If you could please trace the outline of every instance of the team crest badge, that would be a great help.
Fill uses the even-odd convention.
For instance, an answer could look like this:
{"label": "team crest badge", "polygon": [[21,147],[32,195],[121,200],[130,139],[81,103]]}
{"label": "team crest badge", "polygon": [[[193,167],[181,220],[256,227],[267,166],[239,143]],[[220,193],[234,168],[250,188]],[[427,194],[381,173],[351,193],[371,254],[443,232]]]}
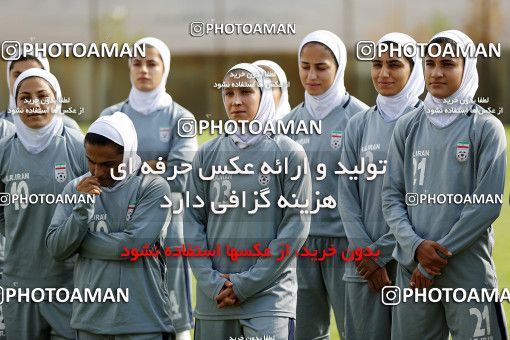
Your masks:
{"label": "team crest badge", "polygon": [[168,127],[160,127],[159,132],[160,141],[165,143],[168,142],[169,142],[170,136],[170,128]]}
{"label": "team crest badge", "polygon": [[66,164],[65,162],[61,162],[59,163],[55,163],[55,178],[57,181],[57,182],[61,183],[65,182],[65,181],[67,177]]}
{"label": "team crest badge", "polygon": [[342,143],[343,135],[343,131],[332,131],[331,134],[330,144],[331,148],[336,149],[334,150],[340,149]]}
{"label": "team crest badge", "polygon": [[269,183],[270,179],[270,176],[267,174],[259,174],[258,181],[260,185],[265,186]]}
{"label": "team crest badge", "polygon": [[126,221],[130,221],[131,218],[133,213],[134,213],[135,208],[135,204],[130,203],[128,206],[126,218]]}
{"label": "team crest badge", "polygon": [[464,162],[468,159],[469,151],[470,147],[469,142],[464,141],[460,141],[457,143],[456,150],[456,157],[459,162]]}

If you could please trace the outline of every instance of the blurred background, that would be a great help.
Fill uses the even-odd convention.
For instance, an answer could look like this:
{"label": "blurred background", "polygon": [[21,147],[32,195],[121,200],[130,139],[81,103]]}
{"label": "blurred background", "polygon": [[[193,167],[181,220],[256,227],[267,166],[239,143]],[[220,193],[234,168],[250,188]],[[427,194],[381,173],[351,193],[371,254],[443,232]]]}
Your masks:
{"label": "blurred background", "polygon": [[[489,97],[491,108],[510,107],[509,85],[510,61],[508,57],[510,42],[510,0],[449,0],[408,1],[388,0],[384,1],[352,0],[286,0],[274,1],[196,0],[192,1],[158,0],[137,1],[129,0],[86,0],[82,1],[50,0],[32,0],[18,1],[0,0],[0,24],[1,40],[16,40],[22,42],[131,43],[144,36],[154,36],[161,39],[169,46],[172,55],[170,75],[166,88],[174,99],[200,118],[219,118],[225,116],[220,93],[213,85],[221,81],[228,68],[241,61],[251,62],[261,58],[274,60],[286,71],[290,84],[290,102],[293,107],[302,101],[303,89],[299,81],[297,65],[297,49],[301,40],[307,33],[319,29],[331,30],[343,40],[348,50],[349,58],[346,71],[346,86],[349,92],[370,105],[374,105],[376,94],[370,79],[370,62],[358,61],[355,56],[355,43],[361,40],[377,40],[387,32],[398,31],[409,34],[419,42],[426,42],[437,32],[447,29],[459,29],[468,34],[476,43],[502,43],[502,58],[479,59],[480,85],[477,96]],[[127,59],[89,58],[62,58],[50,59],[52,72],[59,78],[64,96],[71,99],[70,107],[84,107],[84,114],[72,118],[82,122],[89,122],[97,117],[101,110],[126,98],[130,88]],[[190,33],[191,22],[215,23],[295,23],[295,34],[283,35],[243,35],[211,34],[194,38]],[[5,109],[7,102],[7,83],[0,80],[0,109]],[[0,68],[5,69],[5,61],[0,60]],[[507,115],[502,115],[503,121],[510,123]]]}
{"label": "blurred background", "polygon": [[[153,36],[162,40],[169,46],[172,56],[167,89],[174,99],[201,119],[217,119],[225,117],[220,91],[214,87],[214,83],[219,83],[228,69],[238,62],[252,62],[258,59],[270,59],[281,65],[290,81],[289,95],[291,105],[295,106],[302,101],[304,91],[298,78],[297,49],[302,38],[311,31],[325,29],[335,33],[346,43],[349,59],[347,63],[345,84],[349,92],[369,105],[375,104],[376,93],[370,79],[370,63],[357,60],[355,56],[355,43],[361,40],[377,40],[386,33],[397,31],[408,34],[420,42],[426,42],[437,32],[448,29],[459,29],[468,34],[475,43],[501,43],[502,58],[478,59],[480,83],[476,97],[490,97],[485,107],[510,109],[510,0],[412,0],[404,1],[392,0],[380,1],[358,0],[264,0],[250,1],[228,0],[195,0],[191,1],[159,0],[136,1],[132,0],[84,0],[80,1],[58,0],[26,0],[22,1],[0,0],[0,41],[15,40],[22,42],[131,43],[144,36]],[[82,115],[71,115],[85,130],[103,109],[127,98],[130,88],[127,59],[92,58],[88,59],[59,58],[50,60],[51,70],[59,79],[64,96],[72,99],[68,106],[85,108]],[[244,23],[295,24],[295,34],[283,35],[241,35],[211,34],[194,38],[190,33],[191,22],[216,23]],[[510,235],[507,231],[510,220],[510,208],[506,200],[501,215],[496,222],[496,243],[494,254],[500,288],[510,288]],[[0,111],[7,107],[7,81],[0,77]],[[510,110],[497,116],[506,124],[510,124]],[[331,339],[339,338],[332,318]],[[504,303],[506,314],[510,314],[510,303]],[[5,70],[6,62],[0,59],[0,69]],[[505,193],[507,199],[509,186],[507,181]],[[506,126],[508,139],[510,129]]]}

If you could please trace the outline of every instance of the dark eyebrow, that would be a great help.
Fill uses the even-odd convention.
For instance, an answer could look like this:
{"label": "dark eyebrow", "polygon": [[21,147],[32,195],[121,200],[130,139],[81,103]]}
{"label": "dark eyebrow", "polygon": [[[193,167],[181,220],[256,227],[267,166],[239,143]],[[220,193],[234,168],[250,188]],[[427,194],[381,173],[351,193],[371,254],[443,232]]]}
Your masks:
{"label": "dark eyebrow", "polygon": [[[329,65],[325,62],[319,62],[321,63],[316,63],[313,65],[320,66],[327,66]],[[310,62],[302,61],[300,62],[303,64],[311,65],[310,64]]]}
{"label": "dark eyebrow", "polygon": [[159,59],[155,58],[152,58],[148,57],[144,58],[138,57],[134,57],[136,58],[132,58],[132,61],[144,61],[142,60],[149,61],[156,61]]}
{"label": "dark eyebrow", "polygon": [[[31,93],[32,92],[23,91],[18,93],[18,97],[20,95],[30,95]],[[51,91],[45,90],[40,90],[35,93],[37,94],[42,94],[50,92]]]}

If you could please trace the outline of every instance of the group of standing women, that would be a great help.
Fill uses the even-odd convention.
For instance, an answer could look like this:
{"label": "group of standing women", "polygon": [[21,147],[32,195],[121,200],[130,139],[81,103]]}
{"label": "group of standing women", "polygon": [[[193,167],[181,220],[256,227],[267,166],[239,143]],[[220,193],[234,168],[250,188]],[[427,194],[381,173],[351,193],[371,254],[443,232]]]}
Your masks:
{"label": "group of standing women", "polygon": [[[497,119],[474,105],[459,105],[455,113],[446,113],[445,98],[473,99],[478,85],[476,58],[423,56],[403,57],[382,53],[372,61],[371,78],[378,94],[375,106],[369,107],[347,92],[344,80],[347,57],[346,47],[337,35],[323,30],[307,34],[298,48],[299,77],[305,90],[303,103],[290,110],[285,72],[274,62],[264,60],[232,66],[223,79],[222,99],[228,118],[237,121],[322,121],[322,134],[256,135],[238,132],[214,138],[197,149],[196,139],[177,136],[178,120],[194,116],[171,98],[165,88],[170,69],[170,49],[160,40],[146,37],[136,43],[146,45],[146,57],[129,59],[131,89],[128,99],[103,111],[85,138],[87,149],[83,149],[83,137],[71,120],[60,114],[60,88],[46,60],[32,56],[8,65],[10,108],[23,109],[11,123],[1,119],[0,164],[3,192],[60,194],[66,185],[102,197],[126,185],[101,177],[98,163],[106,170],[114,167],[107,162],[109,149],[92,148],[109,144],[123,147],[119,162],[128,149],[153,168],[160,159],[168,165],[162,178],[175,177],[168,183],[171,200],[177,203],[185,192],[203,198],[202,208],[186,208],[182,214],[171,216],[164,243],[171,247],[185,243],[212,250],[218,245],[244,249],[258,242],[278,255],[282,243],[292,255],[304,246],[312,250],[369,248],[380,257],[363,257],[360,261],[346,262],[339,255],[321,262],[291,255],[276,263],[273,258],[249,257],[233,261],[226,256],[166,258],[166,267],[147,263],[147,271],[161,269],[161,286],[150,281],[161,294],[147,294],[147,300],[157,297],[167,300],[163,312],[151,310],[162,305],[145,302],[127,308],[136,313],[154,315],[143,328],[123,319],[110,308],[108,317],[97,309],[53,302],[3,304],[7,337],[21,339],[52,337],[74,338],[74,328],[83,339],[97,339],[110,335],[135,339],[160,339],[176,332],[177,339],[187,339],[195,323],[195,339],[228,339],[234,337],[269,337],[273,339],[328,339],[332,307],[341,339],[447,339],[450,333],[455,340],[489,335],[496,339],[506,339],[506,329],[500,303],[404,303],[393,307],[381,303],[381,291],[388,286],[423,288],[431,287],[477,289],[497,287],[492,251],[492,223],[499,214],[500,205],[406,205],[406,193],[502,193],[506,166],[504,129]],[[111,256],[90,256],[93,241],[97,252],[106,251],[96,239],[112,228],[91,229],[72,242],[64,229],[92,218],[94,207],[59,208],[52,222],[55,206],[12,204],[0,210],[0,230],[6,238],[2,283],[3,287],[73,287],[74,254],[82,268],[102,270],[104,277],[75,269],[74,286],[98,285],[109,275],[105,261],[119,261]],[[244,207],[217,214],[209,207],[229,201],[231,194],[243,191],[252,193],[266,192],[269,201],[275,203],[280,196],[293,200],[316,202],[316,197],[335,197],[336,207],[305,215],[296,208],[271,206],[252,215]],[[255,168],[287,159],[290,173],[218,176],[206,181],[215,166],[228,166],[234,156],[241,169],[250,162]],[[374,179],[362,174],[357,178],[334,174],[339,160],[349,170],[363,162],[387,168],[385,175]],[[465,46],[474,43],[464,33],[452,30],[438,33],[430,42]],[[401,47],[416,41],[403,33],[385,34],[376,44]],[[191,317],[189,264],[197,281],[195,321]],[[134,223],[148,224],[139,217],[114,233],[129,234]],[[130,146],[119,126],[124,126],[138,143]],[[25,99],[50,98],[50,104],[27,104]],[[173,173],[187,164],[193,164],[189,176]],[[119,246],[124,235],[103,245]],[[318,176],[321,165],[328,169],[325,177]],[[151,192],[130,178],[130,185]],[[253,207],[255,198],[248,195],[247,208]],[[274,89],[267,85],[276,79],[281,86]],[[426,86],[428,92],[423,103],[419,98]],[[140,203],[134,203],[134,211],[147,207]],[[42,113],[25,113],[29,107]],[[98,211],[109,204],[95,204]],[[85,266],[82,257],[93,260]],[[467,154],[459,154],[468,145]]]}

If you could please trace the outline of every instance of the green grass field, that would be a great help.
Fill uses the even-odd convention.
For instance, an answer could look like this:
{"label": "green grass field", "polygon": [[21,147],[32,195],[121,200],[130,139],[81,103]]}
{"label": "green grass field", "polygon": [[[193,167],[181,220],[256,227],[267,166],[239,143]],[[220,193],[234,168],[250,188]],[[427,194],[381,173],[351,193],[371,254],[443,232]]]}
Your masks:
{"label": "green grass field", "polygon": [[[507,234],[505,227],[507,227],[510,223],[510,207],[507,200],[505,198],[500,217],[495,221],[495,237],[496,241],[493,255],[495,260],[499,285],[499,289],[506,288],[510,288],[510,252],[507,247],[510,243],[510,233]],[[332,313],[330,332],[331,336],[331,340],[338,340],[339,336],[334,318]],[[508,197],[510,192],[510,166],[507,166],[506,179],[504,197]],[[506,302],[503,304],[506,315],[510,315],[510,304]],[[199,145],[211,138],[211,136],[199,136]],[[510,140],[510,126],[505,126],[506,131],[507,141]],[[193,278],[193,301],[195,301],[195,289],[196,283]],[[88,124],[81,124],[82,131],[84,131],[88,128]],[[507,151],[507,159],[509,158],[510,148]]]}

